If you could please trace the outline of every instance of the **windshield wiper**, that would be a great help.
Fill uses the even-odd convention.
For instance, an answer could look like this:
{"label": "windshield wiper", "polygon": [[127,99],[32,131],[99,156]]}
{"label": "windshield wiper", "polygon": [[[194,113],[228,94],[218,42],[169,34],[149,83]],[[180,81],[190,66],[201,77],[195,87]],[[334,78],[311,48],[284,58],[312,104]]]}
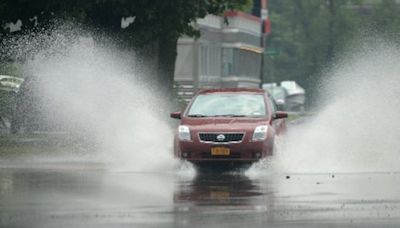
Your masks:
{"label": "windshield wiper", "polygon": [[207,115],[199,114],[191,114],[187,116],[190,117],[195,117],[199,118],[204,117],[209,117]]}

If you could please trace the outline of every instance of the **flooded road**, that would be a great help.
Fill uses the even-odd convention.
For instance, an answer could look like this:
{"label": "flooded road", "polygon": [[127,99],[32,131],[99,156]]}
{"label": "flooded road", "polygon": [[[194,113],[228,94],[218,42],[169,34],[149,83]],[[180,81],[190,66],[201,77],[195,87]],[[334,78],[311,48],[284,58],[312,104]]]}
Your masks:
{"label": "flooded road", "polygon": [[400,173],[299,174],[273,174],[256,177],[244,174],[214,175],[199,175],[191,177],[174,173],[149,173],[110,171],[98,164],[78,163],[57,163],[41,164],[1,164],[0,173],[0,227],[400,227]]}

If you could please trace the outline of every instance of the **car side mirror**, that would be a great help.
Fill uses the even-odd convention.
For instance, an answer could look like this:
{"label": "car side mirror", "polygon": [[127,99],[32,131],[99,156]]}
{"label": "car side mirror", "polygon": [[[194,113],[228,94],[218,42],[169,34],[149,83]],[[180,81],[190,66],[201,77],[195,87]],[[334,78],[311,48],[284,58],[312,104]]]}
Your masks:
{"label": "car side mirror", "polygon": [[181,119],[181,112],[174,112],[170,114],[170,117],[176,119]]}
{"label": "car side mirror", "polygon": [[288,113],[280,111],[276,111],[274,115],[274,118],[272,119],[281,119],[286,118],[288,117]]}

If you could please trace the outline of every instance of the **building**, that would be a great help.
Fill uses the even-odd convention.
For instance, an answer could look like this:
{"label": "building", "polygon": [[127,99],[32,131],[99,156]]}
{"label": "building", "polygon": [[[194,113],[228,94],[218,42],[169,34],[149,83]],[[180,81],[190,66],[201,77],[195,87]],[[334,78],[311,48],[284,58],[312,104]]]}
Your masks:
{"label": "building", "polygon": [[[200,88],[227,87],[260,87],[261,81],[262,57],[264,52],[263,45],[263,21],[260,17],[250,14],[242,12],[226,12],[224,17],[212,15],[209,15],[202,19],[197,20],[195,26],[200,32],[201,36],[197,39],[185,36],[178,39],[177,53],[178,53],[175,65],[175,82],[178,94],[182,99],[189,100],[196,90]],[[265,9],[260,13],[265,15]],[[262,7],[266,7],[265,3]]]}

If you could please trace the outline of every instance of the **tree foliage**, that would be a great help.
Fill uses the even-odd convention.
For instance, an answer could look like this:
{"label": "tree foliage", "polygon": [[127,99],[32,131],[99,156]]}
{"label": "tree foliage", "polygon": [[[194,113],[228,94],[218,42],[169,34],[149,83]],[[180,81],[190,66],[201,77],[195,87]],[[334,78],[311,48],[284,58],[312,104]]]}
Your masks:
{"label": "tree foliage", "polygon": [[267,47],[267,51],[272,50],[277,54],[274,56],[267,56],[267,69],[265,81],[295,80],[310,90],[315,81],[315,76],[321,68],[329,62],[341,48],[344,43],[351,38],[358,23],[359,18],[355,12],[350,8],[351,1],[341,0],[304,0],[300,1],[292,0],[270,0],[270,15],[272,23],[272,33],[268,40]]}
{"label": "tree foliage", "polygon": [[373,29],[378,33],[388,37],[392,40],[398,41],[398,38],[400,30],[400,8],[398,3],[394,0],[386,0],[379,4],[374,6],[374,12],[369,19]]}
{"label": "tree foliage", "polygon": [[266,62],[264,70],[264,80],[269,82],[287,80],[295,80],[305,87],[312,96],[323,69],[327,66],[349,46],[355,37],[364,32],[363,30],[372,31],[380,35],[388,36],[396,40],[400,32],[400,20],[398,16],[400,12],[399,4],[395,0],[375,1],[369,1],[355,0],[351,1],[343,0],[270,0],[270,17],[272,24],[272,33],[267,40]]}
{"label": "tree foliage", "polygon": [[[175,37],[183,34],[192,35],[197,35],[191,24],[195,19],[204,17],[208,14],[220,14],[229,9],[238,9],[249,4],[250,0],[210,0],[206,1],[192,0],[156,0],[152,1],[144,0],[137,0],[133,1],[125,0],[89,0],[85,1],[77,0],[71,0],[67,1],[59,0],[2,0],[0,3],[0,21],[2,29],[6,23],[19,21],[20,19],[23,23],[23,28],[28,29],[35,26],[34,16],[38,18],[38,23],[43,26],[52,19],[57,18],[72,20],[88,25],[98,29],[103,29],[109,32],[126,35],[136,44],[141,45],[146,44],[164,36]],[[126,29],[121,29],[121,19],[125,17],[135,17],[134,23]],[[7,32],[3,29],[3,33]]]}

